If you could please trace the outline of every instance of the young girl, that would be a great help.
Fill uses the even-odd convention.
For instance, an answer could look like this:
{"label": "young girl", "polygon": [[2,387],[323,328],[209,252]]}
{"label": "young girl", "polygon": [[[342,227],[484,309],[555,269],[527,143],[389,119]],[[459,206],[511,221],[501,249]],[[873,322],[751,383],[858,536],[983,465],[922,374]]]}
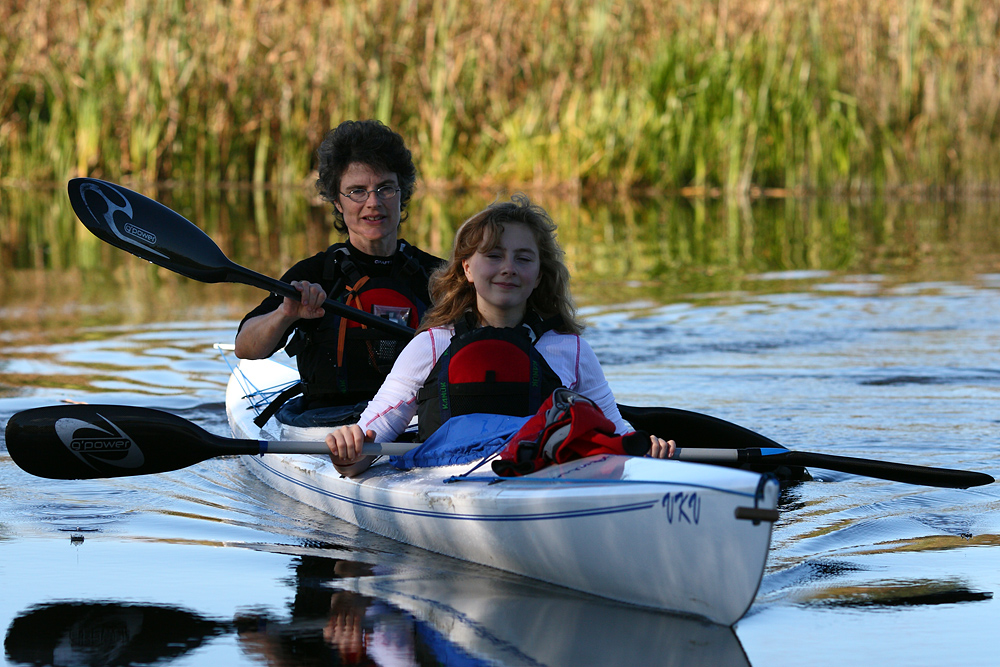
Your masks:
{"label": "young girl", "polygon": [[[474,413],[495,413],[526,417],[534,414],[556,387],[565,386],[593,400],[622,435],[628,430],[593,350],[580,335],[582,327],[576,320],[569,290],[569,274],[554,236],[556,227],[546,212],[523,195],[515,195],[510,202],[495,203],[466,221],[457,232],[450,262],[432,275],[429,289],[434,306],[427,311],[417,335],[403,350],[387,378],[357,424],[338,428],[326,438],[333,462],[343,474],[355,475],[369,467],[372,458],[360,455],[363,443],[393,441],[406,427],[417,413],[421,441],[452,416]],[[650,456],[666,458],[673,452],[674,442],[651,436]]]}

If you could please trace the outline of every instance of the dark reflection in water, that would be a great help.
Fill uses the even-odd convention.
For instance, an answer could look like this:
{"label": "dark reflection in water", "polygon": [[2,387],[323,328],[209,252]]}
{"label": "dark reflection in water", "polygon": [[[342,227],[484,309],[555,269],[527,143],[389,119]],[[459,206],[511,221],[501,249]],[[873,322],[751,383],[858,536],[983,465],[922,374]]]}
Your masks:
{"label": "dark reflection in water", "polygon": [[958,583],[943,581],[917,582],[911,585],[886,585],[882,587],[860,587],[856,589],[840,590],[834,589],[827,591],[828,599],[815,603],[833,607],[904,607],[928,605],[942,605],[984,601],[993,599],[993,593],[986,591],[973,591]]}
{"label": "dark reflection in water", "polygon": [[187,610],[165,606],[124,603],[80,601],[51,603],[35,606],[13,620],[7,632],[4,644],[7,658],[17,664],[60,667],[121,666],[167,662],[182,656],[230,629],[229,624],[209,620]]}
{"label": "dark reflection in water", "polygon": [[858,384],[876,386],[885,386],[943,384],[1000,384],[1000,369],[966,369],[965,372],[946,375],[898,375],[882,378],[860,380]]}
{"label": "dark reflection in water", "polygon": [[406,656],[408,664],[435,664],[427,659],[426,648],[417,641],[417,621],[408,615],[383,603],[354,593],[334,589],[331,584],[339,578],[373,576],[377,568],[369,563],[300,555],[293,563],[295,592],[289,607],[291,621],[284,621],[263,613],[242,613],[237,615],[236,622],[240,645],[246,653],[257,657],[273,667],[309,664],[370,664],[369,647],[386,645]]}

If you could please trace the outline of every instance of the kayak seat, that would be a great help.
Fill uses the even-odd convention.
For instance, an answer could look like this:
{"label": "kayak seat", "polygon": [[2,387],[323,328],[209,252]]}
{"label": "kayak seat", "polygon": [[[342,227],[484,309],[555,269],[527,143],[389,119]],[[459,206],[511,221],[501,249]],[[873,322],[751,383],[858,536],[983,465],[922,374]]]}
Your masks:
{"label": "kayak seat", "polygon": [[336,426],[357,423],[368,402],[362,402],[351,405],[325,407],[309,409],[304,409],[304,397],[300,396],[290,400],[279,409],[276,416],[279,422],[292,426],[301,427],[313,427]]}

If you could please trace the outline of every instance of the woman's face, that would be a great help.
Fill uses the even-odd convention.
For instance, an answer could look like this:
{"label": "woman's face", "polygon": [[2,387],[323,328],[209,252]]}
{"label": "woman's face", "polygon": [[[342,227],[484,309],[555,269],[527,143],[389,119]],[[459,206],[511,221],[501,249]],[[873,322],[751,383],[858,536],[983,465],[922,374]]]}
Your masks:
{"label": "woman's face", "polygon": [[[370,255],[389,256],[395,251],[401,215],[401,193],[397,192],[392,198],[382,199],[374,191],[385,186],[399,189],[398,178],[395,173],[376,170],[366,164],[355,162],[348,165],[340,178],[340,187],[335,206],[342,212],[351,243],[358,249]],[[368,193],[363,203],[354,202],[347,194],[362,190]]]}
{"label": "woman's face", "polygon": [[466,278],[476,287],[478,311],[488,325],[499,327],[517,326],[523,319],[528,298],[541,281],[539,250],[533,234],[527,226],[521,223],[504,223],[503,230],[497,246],[484,252],[478,251],[462,263]]}

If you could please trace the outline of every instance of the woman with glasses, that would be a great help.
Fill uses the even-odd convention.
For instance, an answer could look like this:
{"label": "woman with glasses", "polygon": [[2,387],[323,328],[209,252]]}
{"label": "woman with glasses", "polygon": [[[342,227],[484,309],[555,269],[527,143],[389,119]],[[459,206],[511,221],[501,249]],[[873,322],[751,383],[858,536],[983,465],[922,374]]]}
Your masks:
{"label": "woman with glasses", "polygon": [[236,339],[235,355],[243,359],[267,358],[283,347],[296,359],[302,382],[284,394],[263,413],[262,422],[299,391],[304,395],[283,407],[278,419],[300,426],[335,423],[355,417],[381,385],[406,342],[325,311],[321,305],[328,297],[415,329],[430,302],[427,288],[429,275],[443,261],[416,248],[399,238],[400,223],[407,218],[406,207],[415,188],[416,168],[401,136],[376,120],[346,121],[328,133],[318,151],[318,190],[322,198],[333,205],[334,227],[348,238],[292,266],[282,277],[302,293],[299,301],[271,294],[242,320]]}

